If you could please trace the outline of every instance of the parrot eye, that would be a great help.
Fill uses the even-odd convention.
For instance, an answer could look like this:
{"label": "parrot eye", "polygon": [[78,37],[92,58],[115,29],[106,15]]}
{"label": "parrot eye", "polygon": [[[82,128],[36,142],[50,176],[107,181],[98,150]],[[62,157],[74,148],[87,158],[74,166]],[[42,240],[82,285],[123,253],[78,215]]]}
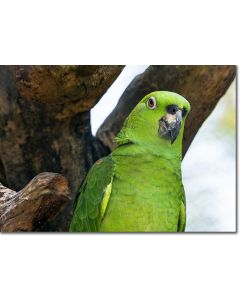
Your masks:
{"label": "parrot eye", "polygon": [[147,102],[147,104],[148,108],[153,109],[155,109],[157,106],[156,99],[154,97],[150,97]]}

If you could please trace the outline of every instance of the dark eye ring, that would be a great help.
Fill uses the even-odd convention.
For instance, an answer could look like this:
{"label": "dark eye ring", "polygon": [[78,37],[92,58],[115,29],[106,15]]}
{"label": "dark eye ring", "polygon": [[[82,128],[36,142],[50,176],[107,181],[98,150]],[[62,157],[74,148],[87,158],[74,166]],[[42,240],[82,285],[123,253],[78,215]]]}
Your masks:
{"label": "dark eye ring", "polygon": [[157,107],[157,103],[155,98],[154,97],[150,97],[147,102],[147,104],[148,108],[153,109],[155,109]]}

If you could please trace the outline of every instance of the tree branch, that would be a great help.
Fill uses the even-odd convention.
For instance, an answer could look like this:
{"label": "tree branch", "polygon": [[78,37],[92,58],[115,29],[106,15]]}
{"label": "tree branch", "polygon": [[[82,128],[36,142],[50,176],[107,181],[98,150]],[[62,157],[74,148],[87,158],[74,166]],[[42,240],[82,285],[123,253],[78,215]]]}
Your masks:
{"label": "tree branch", "polygon": [[71,202],[70,194],[67,179],[62,175],[54,173],[41,173],[34,178],[25,188],[18,192],[13,191],[5,187],[0,182],[0,229],[2,232],[31,231],[48,231],[49,223],[53,223],[55,219],[66,205]]}
{"label": "tree branch", "polygon": [[198,130],[204,121],[210,114],[220,98],[224,95],[236,75],[236,66],[150,66],[145,72],[135,77],[126,89],[120,98],[116,107],[100,127],[97,133],[97,137],[107,146],[112,149],[115,147],[113,140],[116,135],[122,127],[124,121],[136,104],[147,94],[153,91],[160,90],[166,90],[178,93],[185,97],[191,104],[191,111],[187,120],[186,125],[183,143],[183,155],[185,154]]}

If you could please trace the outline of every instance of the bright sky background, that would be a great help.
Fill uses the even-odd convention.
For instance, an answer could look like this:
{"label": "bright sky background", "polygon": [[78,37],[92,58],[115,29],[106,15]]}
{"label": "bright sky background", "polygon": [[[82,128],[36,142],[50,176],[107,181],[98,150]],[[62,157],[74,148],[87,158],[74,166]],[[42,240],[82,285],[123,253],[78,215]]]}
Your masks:
{"label": "bright sky background", "polygon": [[[236,221],[235,217],[236,213],[235,174],[235,136],[219,130],[219,119],[224,115],[226,107],[226,101],[229,101],[235,105],[235,89],[233,85],[227,94],[221,99],[213,112],[200,129],[185,157],[182,164],[182,171],[187,203],[187,222],[186,231],[235,231],[235,227]],[[116,105],[122,93],[136,75],[143,72],[148,66],[143,66],[126,66],[121,74],[98,103],[91,111],[91,122],[93,135],[95,134],[98,128]]]}

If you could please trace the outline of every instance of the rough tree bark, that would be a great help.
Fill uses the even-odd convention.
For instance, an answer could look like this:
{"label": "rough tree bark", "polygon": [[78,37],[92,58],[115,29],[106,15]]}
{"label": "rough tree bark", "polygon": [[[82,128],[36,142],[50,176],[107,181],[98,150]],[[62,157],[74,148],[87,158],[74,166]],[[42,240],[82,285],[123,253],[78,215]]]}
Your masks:
{"label": "rough tree bark", "polygon": [[[169,90],[177,92],[184,96],[191,102],[192,110],[187,122],[184,141],[184,154],[200,126],[211,112],[219,99],[225,93],[235,76],[236,66],[150,66],[146,71],[135,78],[122,95],[115,110],[108,117],[98,131],[97,138],[92,136],[90,124],[90,110],[98,101],[122,70],[122,66],[0,66],[0,180],[7,188],[0,184],[0,230],[5,231],[67,231],[71,217],[73,200],[77,188],[96,159],[109,153],[114,146],[113,139],[120,129],[125,119],[136,104],[145,94],[155,90]],[[40,175],[23,188],[37,173]],[[40,174],[41,172],[56,172],[64,175],[46,173]],[[12,190],[23,189],[17,193]],[[69,190],[67,179],[70,186]]]}
{"label": "rough tree bark", "polygon": [[36,175],[41,172],[57,172],[66,175],[74,191],[77,184],[94,160],[94,156],[100,156],[96,154],[90,128],[90,110],[98,101],[122,70],[123,66],[4,66],[0,66],[0,73],[0,181],[9,187],[15,189],[20,189]]}
{"label": "rough tree bark", "polygon": [[42,173],[37,176],[23,189],[17,193],[5,187],[0,182],[0,229],[2,232],[29,231],[49,231],[51,228],[54,221],[66,204],[71,203],[71,198],[67,180],[63,175],[52,173]]}
{"label": "rough tree bark", "polygon": [[[69,181],[72,199],[78,186],[95,160],[107,153],[105,147],[98,141],[92,137],[90,123],[90,110],[98,101],[121,72],[124,66],[0,66],[0,182],[11,189],[18,190],[23,188],[33,177],[42,172],[54,172],[64,174]],[[55,219],[56,225],[52,224],[52,230],[67,230],[71,215],[72,203],[65,208],[59,219]]]}
{"label": "rough tree bark", "polygon": [[204,121],[212,111],[220,98],[224,95],[236,75],[236,66],[175,66],[151,66],[144,72],[136,77],[128,86],[120,98],[116,107],[104,122],[97,132],[97,137],[106,145],[112,149],[115,147],[113,140],[116,135],[122,127],[124,121],[136,104],[147,94],[155,90],[163,90],[172,91],[180,94],[186,98],[191,104],[191,112],[188,117],[185,130],[183,144],[183,154],[184,156],[198,130]]}

